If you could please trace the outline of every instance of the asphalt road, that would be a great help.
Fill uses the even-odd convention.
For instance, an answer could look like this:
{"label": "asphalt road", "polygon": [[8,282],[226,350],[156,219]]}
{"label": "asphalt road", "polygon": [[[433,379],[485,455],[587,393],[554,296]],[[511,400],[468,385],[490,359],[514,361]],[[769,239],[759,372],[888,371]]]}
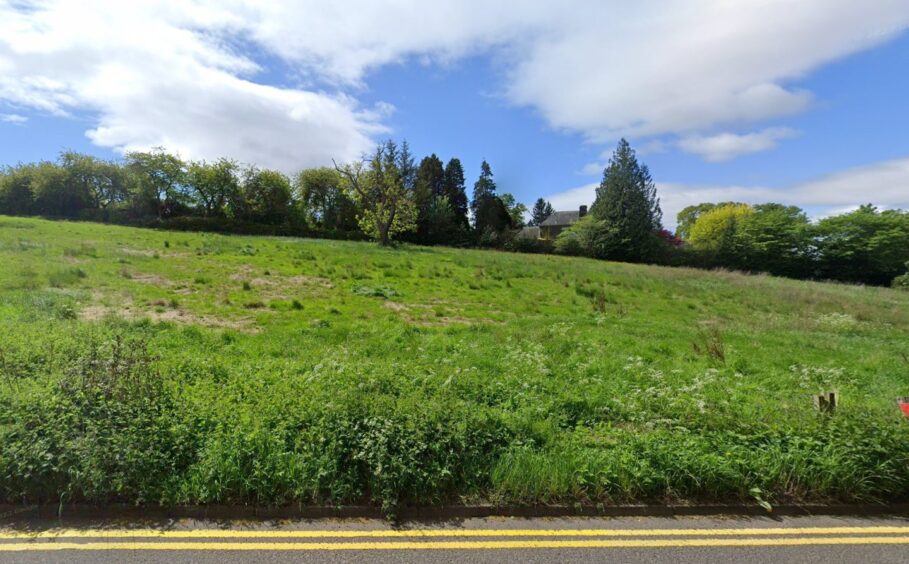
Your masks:
{"label": "asphalt road", "polygon": [[363,520],[259,521],[209,521],[187,520],[155,521],[88,520],[84,519],[0,521],[0,562],[32,563],[59,562],[92,564],[110,562],[160,563],[189,562],[227,564],[243,562],[281,563],[288,562],[374,562],[383,563],[500,562],[531,563],[554,562],[639,562],[677,564],[708,562],[848,562],[909,563],[909,517],[867,518],[830,517],[746,518],[687,517],[683,518],[493,518],[443,522],[410,522],[394,528],[384,521]]}

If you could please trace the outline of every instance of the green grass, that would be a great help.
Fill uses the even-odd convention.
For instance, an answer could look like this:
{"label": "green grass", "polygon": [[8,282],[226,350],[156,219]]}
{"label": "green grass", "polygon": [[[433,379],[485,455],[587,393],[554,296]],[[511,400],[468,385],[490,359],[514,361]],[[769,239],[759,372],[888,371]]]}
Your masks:
{"label": "green grass", "polygon": [[[909,294],[886,289],[794,281],[768,277],[600,262],[584,259],[406,246],[391,250],[363,243],[164,232],[111,226],[3,217],[0,228],[0,497],[9,501],[177,503],[339,504],[376,503],[392,514],[401,504],[466,503],[600,503],[685,501],[856,501],[909,499],[909,429],[893,400],[909,394]],[[811,395],[835,388],[842,402],[834,415],[818,414]]]}

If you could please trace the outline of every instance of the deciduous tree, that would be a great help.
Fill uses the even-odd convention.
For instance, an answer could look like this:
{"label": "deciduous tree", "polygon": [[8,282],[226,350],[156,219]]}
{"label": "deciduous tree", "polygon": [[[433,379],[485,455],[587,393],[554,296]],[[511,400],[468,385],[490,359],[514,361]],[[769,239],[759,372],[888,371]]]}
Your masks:
{"label": "deciduous tree", "polygon": [[389,245],[396,234],[414,230],[416,222],[416,208],[412,199],[412,193],[405,188],[401,173],[398,165],[400,157],[396,145],[389,141],[378,146],[368,164],[360,161],[343,165],[336,165],[336,169],[346,181],[348,189],[361,206],[359,221],[362,230],[383,245]]}

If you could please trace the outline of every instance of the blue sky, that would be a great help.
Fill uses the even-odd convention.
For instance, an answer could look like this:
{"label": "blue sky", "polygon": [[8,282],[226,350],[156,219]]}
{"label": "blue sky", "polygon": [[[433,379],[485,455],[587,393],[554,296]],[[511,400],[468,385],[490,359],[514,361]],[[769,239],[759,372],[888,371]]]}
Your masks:
{"label": "blue sky", "polygon": [[590,202],[604,163],[619,136],[626,136],[652,171],[663,199],[667,226],[682,206],[706,200],[779,201],[803,206],[816,217],[870,202],[889,207],[909,207],[909,32],[909,5],[895,0],[870,0],[859,7],[842,0],[803,0],[795,10],[787,1],[744,0],[720,8],[706,0],[671,8],[649,0],[627,10],[621,2],[569,2],[556,12],[546,3],[502,1],[439,1],[431,12],[421,13],[420,4],[347,1],[334,10],[318,2],[178,2],[136,2],[128,8],[100,0],[78,8],[71,3],[50,1],[33,6],[0,0],[0,164],[46,159],[67,148],[115,159],[127,150],[163,145],[190,159],[211,159],[222,155],[287,171],[354,158],[382,138],[408,139],[414,154],[461,158],[471,184],[484,157],[491,163],[500,189],[529,204],[542,195],[562,209]]}

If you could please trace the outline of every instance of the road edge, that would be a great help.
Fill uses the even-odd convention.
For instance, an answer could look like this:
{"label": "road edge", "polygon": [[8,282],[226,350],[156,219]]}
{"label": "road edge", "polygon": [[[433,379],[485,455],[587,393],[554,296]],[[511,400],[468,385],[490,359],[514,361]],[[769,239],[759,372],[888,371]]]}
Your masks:
{"label": "road edge", "polygon": [[[888,515],[909,515],[909,503],[892,504],[815,504],[774,506],[770,512],[757,505],[732,504],[712,505],[539,505],[515,506],[475,505],[455,505],[399,508],[395,517],[400,520],[451,520],[494,517],[538,518],[544,517],[655,517],[692,516],[793,516],[826,515],[875,516]],[[46,518],[159,519],[294,519],[357,518],[381,519],[385,517],[380,508],[373,506],[290,506],[272,507],[225,505],[173,506],[140,506],[125,504],[112,504],[98,505],[77,503],[73,504],[18,505],[0,504],[0,520],[36,517]]]}

